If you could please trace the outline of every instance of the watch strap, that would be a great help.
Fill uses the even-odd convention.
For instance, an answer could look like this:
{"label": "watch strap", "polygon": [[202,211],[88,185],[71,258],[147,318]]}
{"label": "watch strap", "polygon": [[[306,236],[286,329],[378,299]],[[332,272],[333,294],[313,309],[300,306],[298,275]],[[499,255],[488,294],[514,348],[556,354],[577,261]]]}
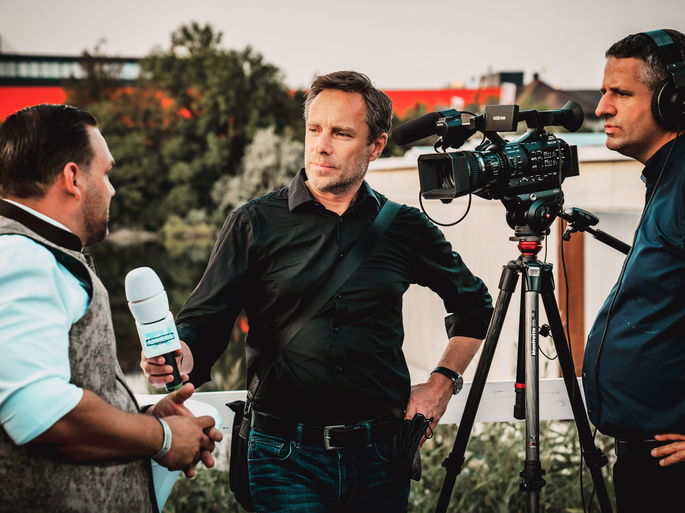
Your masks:
{"label": "watch strap", "polygon": [[453,395],[456,395],[460,390],[462,386],[458,386],[459,381],[463,379],[461,373],[442,366],[437,366],[431,371],[431,375],[434,373],[438,373],[442,374],[447,377],[452,381],[453,385]]}

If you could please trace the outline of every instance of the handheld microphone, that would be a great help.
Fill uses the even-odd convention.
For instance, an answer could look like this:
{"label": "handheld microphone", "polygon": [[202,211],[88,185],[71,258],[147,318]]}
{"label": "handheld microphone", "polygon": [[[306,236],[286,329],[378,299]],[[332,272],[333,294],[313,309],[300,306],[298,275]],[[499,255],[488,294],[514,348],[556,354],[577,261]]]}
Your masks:
{"label": "handheld microphone", "polygon": [[168,297],[157,274],[150,267],[139,267],[129,272],[125,279],[125,292],[129,307],[134,318],[144,354],[148,358],[164,355],[165,363],[172,366],[173,381],[165,384],[165,388],[168,392],[180,389],[183,385],[176,361],[174,351],[181,347],[174,319],[169,309]]}

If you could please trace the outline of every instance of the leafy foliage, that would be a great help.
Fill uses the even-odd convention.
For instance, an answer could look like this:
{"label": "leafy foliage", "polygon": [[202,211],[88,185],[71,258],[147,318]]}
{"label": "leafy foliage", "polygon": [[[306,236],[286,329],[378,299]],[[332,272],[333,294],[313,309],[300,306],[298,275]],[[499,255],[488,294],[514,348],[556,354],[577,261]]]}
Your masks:
{"label": "leafy foliage", "polygon": [[[220,47],[221,35],[209,26],[193,23],[181,27],[172,34],[169,50],[158,49],[140,61],[141,75],[132,87],[107,88],[100,94],[94,94],[95,84],[108,84],[115,71],[99,65],[95,57],[86,53],[82,60],[86,79],[69,83],[69,102],[89,110],[97,116],[117,164],[111,179],[118,193],[111,203],[113,225],[158,230],[172,214],[186,221],[199,211],[212,220],[222,216],[212,198],[215,184],[239,173],[245,149],[260,130],[270,129],[276,134],[302,132],[301,107],[302,93],[289,93],[278,67],[264,61],[262,55],[248,47],[239,51]],[[222,207],[235,206],[222,197]]]}
{"label": "leafy foliage", "polygon": [[[525,424],[521,422],[502,422],[477,425],[467,447],[464,466],[457,479],[448,510],[463,513],[487,512],[497,513],[522,512],[526,511],[527,494],[519,490],[520,473],[523,469],[525,460],[524,449]],[[583,513],[583,501],[580,495],[580,452],[575,425],[570,421],[547,421],[540,424],[541,463],[545,473],[546,484],[540,492],[540,511],[551,513]],[[428,441],[422,450],[423,476],[421,482],[413,482],[409,508],[412,513],[428,513],[435,509],[446,471],[441,465],[443,460],[451,452],[458,426],[441,426],[433,439]],[[583,489],[587,508],[592,491],[592,481],[586,468],[583,473]],[[608,456],[611,452],[611,440],[600,436],[597,443]],[[589,511],[600,511],[596,496]],[[607,487],[611,491],[611,481],[606,479]]]}
{"label": "leafy foliage", "polygon": [[295,139],[288,130],[283,136],[277,135],[272,125],[271,127],[257,131],[252,142],[247,146],[243,160],[241,173],[235,176],[225,176],[219,179],[212,190],[213,200],[219,205],[220,210],[224,210],[230,205],[238,205],[267,191],[275,190],[288,184],[301,166],[303,159],[304,144],[300,141]]}

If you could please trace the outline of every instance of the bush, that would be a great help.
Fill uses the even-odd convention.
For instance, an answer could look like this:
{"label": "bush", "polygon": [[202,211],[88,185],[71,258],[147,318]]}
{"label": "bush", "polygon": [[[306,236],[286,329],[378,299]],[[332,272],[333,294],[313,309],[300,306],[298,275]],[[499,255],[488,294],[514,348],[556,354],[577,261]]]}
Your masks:
{"label": "bush", "polygon": [[[519,490],[520,474],[525,464],[524,442],[525,424],[521,422],[502,422],[476,425],[468,443],[463,468],[457,479],[448,510],[463,513],[505,513],[526,511],[527,494]],[[575,424],[571,421],[541,421],[540,430],[541,461],[546,483],[540,493],[540,512],[559,513],[584,512],[583,501],[580,495],[580,451]],[[423,476],[420,482],[412,482],[409,511],[413,513],[433,512],[437,503],[445,476],[442,462],[451,452],[457,432],[457,426],[439,426],[433,439],[428,441],[422,449]],[[587,511],[599,511],[599,506],[595,496],[591,510],[587,507],[592,491],[592,481],[588,469],[583,469],[583,487]],[[609,440],[599,435],[596,442],[607,456],[613,454]],[[605,471],[605,482],[608,489],[612,489],[610,478]]]}

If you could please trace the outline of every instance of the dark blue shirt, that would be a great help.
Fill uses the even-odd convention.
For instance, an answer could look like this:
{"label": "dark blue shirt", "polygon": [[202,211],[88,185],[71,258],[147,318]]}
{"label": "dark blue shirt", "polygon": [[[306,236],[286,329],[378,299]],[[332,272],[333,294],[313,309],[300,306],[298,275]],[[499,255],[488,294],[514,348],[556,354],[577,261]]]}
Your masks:
{"label": "dark blue shirt", "polygon": [[601,432],[624,439],[648,439],[655,434],[672,432],[685,433],[685,135],[665,145],[648,160],[642,175],[647,187],[645,204],[654,195],[638,228],[632,250],[628,256],[624,274],[607,324],[607,313],[616,290],[616,284],[600,311],[589,335],[584,359],[583,380],[590,419]]}
{"label": "dark blue shirt", "polygon": [[[373,417],[393,407],[405,408],[410,390],[410,379],[403,353],[402,296],[412,282],[427,286],[439,294],[450,314],[446,320],[447,336],[484,337],[493,306],[485,285],[469,271],[437,227],[416,209],[403,205],[372,255],[366,259],[339,290],[286,346],[284,351],[260,386],[254,409],[312,424],[343,424]],[[211,366],[225,349],[235,317],[244,308],[249,320],[248,349],[248,376],[254,371],[254,363],[260,355],[269,356],[277,346],[275,334],[290,324],[308,298],[321,287],[339,260],[370,226],[386,198],[376,193],[364,182],[355,203],[340,217],[316,202],[305,185],[303,170],[289,187],[251,201],[231,213],[221,231],[204,276],[178,315],[179,334],[190,346],[196,363],[190,378],[198,386],[209,379]]]}

